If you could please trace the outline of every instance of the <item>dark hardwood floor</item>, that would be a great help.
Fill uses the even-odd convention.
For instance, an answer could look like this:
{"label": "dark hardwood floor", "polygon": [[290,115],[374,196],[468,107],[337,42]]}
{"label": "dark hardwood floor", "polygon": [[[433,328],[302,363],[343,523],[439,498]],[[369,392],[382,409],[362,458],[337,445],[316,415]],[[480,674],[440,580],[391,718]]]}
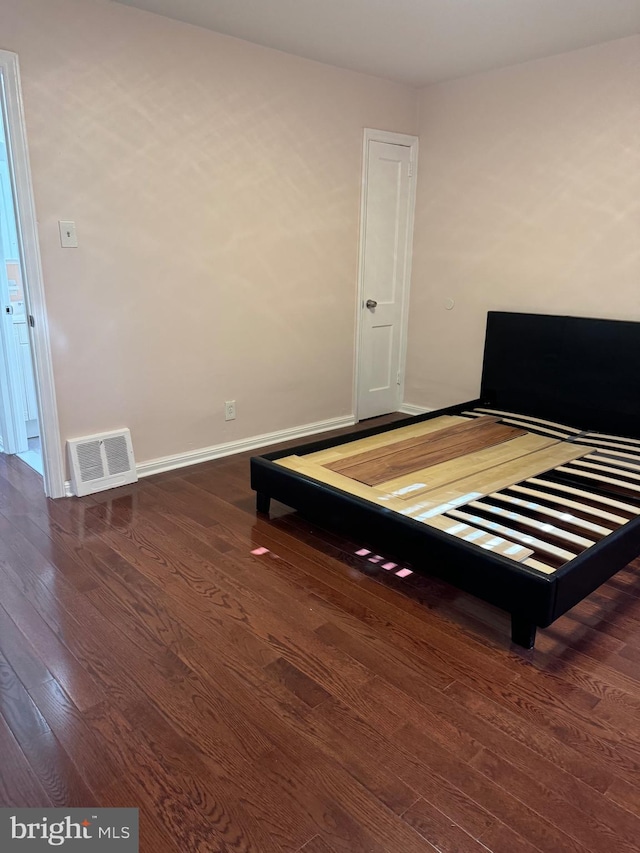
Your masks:
{"label": "dark hardwood floor", "polygon": [[534,652],[510,646],[507,615],[443,583],[370,561],[366,543],[337,536],[276,503],[270,520],[256,516],[246,453],[141,480],[138,484],[84,499],[45,500],[40,478],[19,460],[0,456],[0,806],[137,806],[141,813],[141,851],[153,853],[270,853],[276,851],[315,853],[487,853],[607,853],[640,850],[640,589],[638,560],[539,636]]}

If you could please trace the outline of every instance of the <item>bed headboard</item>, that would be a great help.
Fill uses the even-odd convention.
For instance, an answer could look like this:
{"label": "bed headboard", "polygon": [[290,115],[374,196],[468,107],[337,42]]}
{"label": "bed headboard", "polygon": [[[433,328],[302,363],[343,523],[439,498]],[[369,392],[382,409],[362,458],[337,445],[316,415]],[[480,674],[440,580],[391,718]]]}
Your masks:
{"label": "bed headboard", "polygon": [[494,408],[536,416],[581,428],[640,438],[640,323],[624,321],[503,312],[488,312],[482,376],[481,398]]}

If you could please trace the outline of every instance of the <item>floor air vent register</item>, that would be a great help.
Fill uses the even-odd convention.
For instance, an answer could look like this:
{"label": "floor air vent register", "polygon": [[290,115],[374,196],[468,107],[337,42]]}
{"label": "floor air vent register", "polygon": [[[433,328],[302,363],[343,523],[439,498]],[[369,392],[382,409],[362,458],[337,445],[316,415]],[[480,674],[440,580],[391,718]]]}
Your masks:
{"label": "floor air vent register", "polygon": [[71,476],[73,493],[78,497],[134,482],[138,480],[130,433],[128,429],[121,430],[74,439],[67,442],[71,472]]}

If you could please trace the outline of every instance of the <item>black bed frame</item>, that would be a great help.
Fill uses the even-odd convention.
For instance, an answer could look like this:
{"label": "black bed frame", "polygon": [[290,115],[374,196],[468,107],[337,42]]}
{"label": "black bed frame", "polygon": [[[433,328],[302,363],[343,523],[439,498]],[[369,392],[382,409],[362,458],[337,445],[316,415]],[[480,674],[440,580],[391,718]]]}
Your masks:
{"label": "black bed frame", "polygon": [[[518,563],[294,471],[275,464],[275,460],[292,454],[290,449],[251,458],[251,486],[257,493],[257,512],[268,513],[271,497],[330,527],[348,529],[350,536],[364,539],[370,547],[408,563],[416,571],[438,577],[511,613],[513,643],[532,649],[537,627],[546,627],[640,554],[640,517],[625,524],[548,576]],[[547,419],[578,428],[633,438],[640,438],[640,323],[622,321],[499,312],[488,313],[480,398],[402,421],[304,445],[294,450],[300,456],[444,415],[453,415],[481,406]]]}

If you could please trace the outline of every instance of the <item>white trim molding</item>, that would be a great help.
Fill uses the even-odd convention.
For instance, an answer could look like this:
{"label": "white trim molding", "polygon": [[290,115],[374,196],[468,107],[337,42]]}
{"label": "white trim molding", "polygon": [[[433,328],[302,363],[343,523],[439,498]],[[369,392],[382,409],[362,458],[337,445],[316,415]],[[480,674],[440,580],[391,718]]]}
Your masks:
{"label": "white trim molding", "polygon": [[[325,420],[300,426],[207,447],[185,453],[160,458],[136,464],[137,475],[141,478],[194,465],[219,458],[264,447],[286,441],[352,426],[356,423],[354,416],[350,415]],[[69,497],[74,495],[69,480],[65,484],[65,495]]]}
{"label": "white trim molding", "polygon": [[15,202],[27,311],[34,319],[34,326],[30,331],[44,468],[43,475],[45,493],[51,498],[62,497],[65,493],[64,464],[58,418],[43,279],[25,123],[17,55],[0,49],[0,81],[3,96],[0,100],[4,105],[4,121],[7,137]]}

